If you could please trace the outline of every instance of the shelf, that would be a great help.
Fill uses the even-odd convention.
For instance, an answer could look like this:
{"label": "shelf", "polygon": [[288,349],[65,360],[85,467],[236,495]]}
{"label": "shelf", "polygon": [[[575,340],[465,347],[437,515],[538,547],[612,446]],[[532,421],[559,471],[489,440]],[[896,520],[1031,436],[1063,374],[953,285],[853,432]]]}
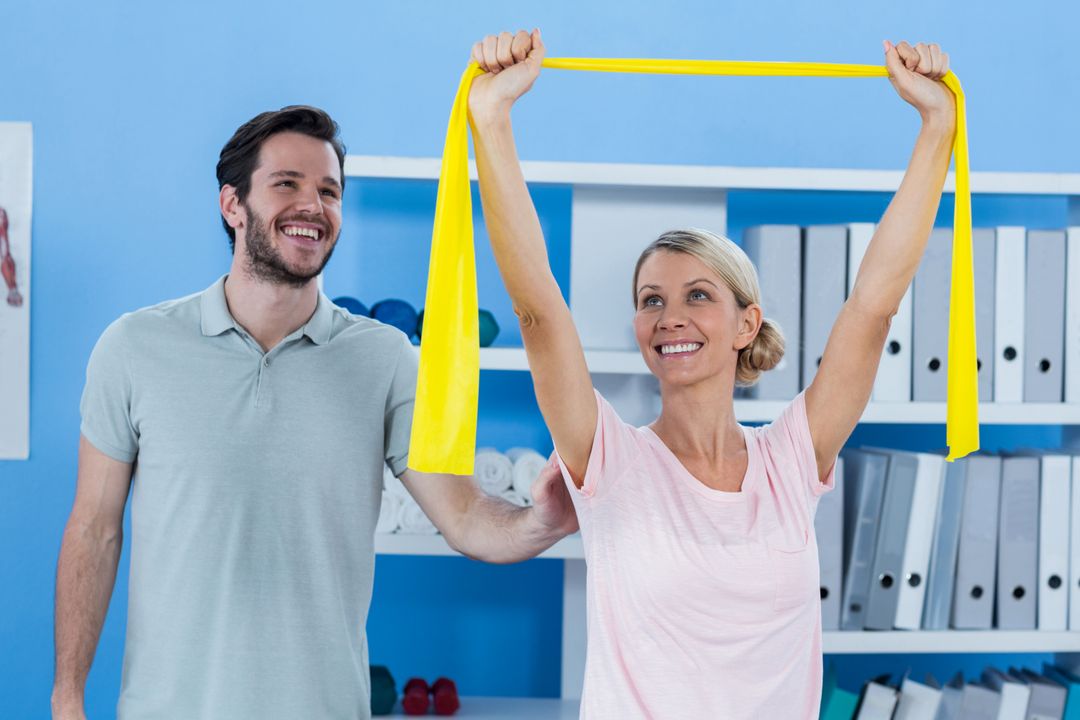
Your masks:
{"label": "shelf", "polygon": [[[1040,425],[1080,425],[1080,404],[1063,403],[983,403],[979,405],[979,419],[981,424]],[[871,401],[860,420],[864,423],[945,424],[947,404],[940,402],[876,403]],[[648,374],[648,369],[638,351],[586,350],[585,355],[590,371],[599,374]],[[528,371],[528,366],[524,348],[480,348],[480,368],[486,370],[511,371]],[[737,419],[742,422],[768,422],[774,420],[789,403],[782,401],[736,400],[734,406]]]}
{"label": "shelf", "polygon": [[[903,177],[903,171],[814,168],[759,168],[715,166],[527,161],[521,164],[527,182],[550,184],[774,190],[851,191],[895,192]],[[1080,173],[972,172],[970,176],[971,193],[1062,195],[1080,195]],[[394,179],[438,180],[441,163],[440,158],[347,155],[345,162],[345,176]],[[955,188],[954,174],[949,172],[944,192],[953,192]],[[475,163],[470,160],[470,178],[476,179]]]}
{"label": "shelf", "polygon": [[[451,556],[461,556],[457,552],[449,547],[442,535],[436,534],[429,535],[400,533],[375,533],[375,554],[390,555]],[[561,540],[537,557],[545,559],[583,559],[584,555],[581,537],[575,534]]]}
{"label": "shelf", "polygon": [[[577,720],[579,716],[579,701],[574,699],[529,698],[475,697],[460,697],[461,707],[452,717],[470,720]],[[388,716],[375,716],[395,719],[412,718],[402,713],[400,703],[395,708],[396,713]],[[429,710],[428,716],[434,717],[433,712]]]}
{"label": "shelf", "polygon": [[823,632],[824,654],[911,653],[1000,653],[1045,652],[1080,652],[1080,631],[958,631]]}

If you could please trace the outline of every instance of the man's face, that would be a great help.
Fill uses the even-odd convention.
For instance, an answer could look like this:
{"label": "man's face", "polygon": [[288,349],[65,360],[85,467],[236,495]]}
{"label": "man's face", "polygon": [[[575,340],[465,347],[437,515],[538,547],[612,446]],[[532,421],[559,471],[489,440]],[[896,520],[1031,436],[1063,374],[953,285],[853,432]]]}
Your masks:
{"label": "man's face", "polygon": [[241,224],[237,227],[237,243],[241,245],[249,270],[260,280],[299,287],[318,275],[329,260],[340,233],[342,192],[339,161],[330,143],[296,132],[284,132],[273,135],[262,143],[258,166],[252,174],[250,192],[241,206],[245,212]]}

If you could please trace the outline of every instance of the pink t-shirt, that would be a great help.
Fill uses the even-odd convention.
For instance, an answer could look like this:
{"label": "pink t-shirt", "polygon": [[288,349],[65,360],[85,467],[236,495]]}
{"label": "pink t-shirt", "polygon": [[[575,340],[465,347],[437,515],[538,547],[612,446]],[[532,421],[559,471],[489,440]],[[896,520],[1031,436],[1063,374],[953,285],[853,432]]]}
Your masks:
{"label": "pink t-shirt", "polygon": [[587,564],[588,649],[580,718],[591,720],[632,720],[636,718],[707,720],[809,719],[818,717],[822,677],[821,619],[818,557],[812,521],[820,495],[833,487],[833,469],[821,484],[801,393],[773,424],[758,428],[743,427],[749,461],[740,493],[711,490],[691,475],[653,431],[625,424],[598,392],[598,422],[582,490],[578,490],[559,459],[579,517]]}

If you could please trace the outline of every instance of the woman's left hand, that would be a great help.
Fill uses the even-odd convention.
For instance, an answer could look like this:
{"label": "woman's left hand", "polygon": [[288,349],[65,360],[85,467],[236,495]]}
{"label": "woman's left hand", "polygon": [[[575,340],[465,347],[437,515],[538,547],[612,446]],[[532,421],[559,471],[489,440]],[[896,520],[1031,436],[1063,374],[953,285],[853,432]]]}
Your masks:
{"label": "woman's left hand", "polygon": [[949,56],[936,44],[919,43],[913,47],[905,41],[895,45],[885,40],[886,63],[889,73],[889,79],[900,96],[918,110],[924,122],[943,121],[950,125],[955,125],[955,95],[940,81],[949,71]]}

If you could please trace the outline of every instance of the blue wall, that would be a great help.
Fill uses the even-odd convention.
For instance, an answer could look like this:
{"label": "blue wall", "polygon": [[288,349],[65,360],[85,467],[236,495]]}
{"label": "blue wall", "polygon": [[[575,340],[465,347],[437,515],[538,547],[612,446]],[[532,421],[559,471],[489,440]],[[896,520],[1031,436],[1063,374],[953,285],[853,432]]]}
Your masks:
{"label": "blue wall", "polygon": [[[1080,67],[1072,57],[1080,6],[1064,0],[951,4],[855,2],[656,3],[637,0],[508,4],[506,8],[439,2],[369,2],[125,3],[7,2],[0,16],[0,120],[32,121],[35,134],[31,460],[0,463],[0,716],[22,718],[46,717],[51,682],[53,573],[61,534],[74,493],[79,398],[86,358],[100,331],[121,312],[202,289],[226,269],[230,257],[217,215],[213,168],[221,146],[237,126],[259,111],[301,101],[325,107],[339,120],[351,153],[432,157],[440,152],[450,100],[472,42],[485,31],[539,25],[553,56],[671,57],[879,63],[881,39],[938,40],[949,52],[968,95],[973,170],[1080,172],[1075,120],[1080,113]],[[881,80],[700,79],[604,76],[548,71],[516,114],[522,154],[526,159],[882,168],[904,167],[918,120]],[[372,658],[399,676],[449,674],[470,694],[557,695],[561,566],[551,560],[494,568],[456,559],[380,558],[369,627]],[[373,300],[394,295],[421,303],[433,184],[355,182],[346,193],[346,232],[326,278],[328,291]],[[498,446],[547,443],[525,379],[486,372],[479,441]],[[119,681],[126,600],[126,556],[87,690],[92,717],[112,717]],[[829,201],[768,195],[742,198],[731,224],[825,217]],[[1061,226],[1066,212],[1060,200],[1002,200],[977,207],[976,222]],[[537,191],[558,275],[566,278],[569,194],[564,187]],[[497,311],[508,343],[517,332],[481,237],[481,302]],[[988,446],[1057,442],[1058,428],[988,431]],[[906,437],[914,448],[942,444],[942,428],[912,428]],[[888,198],[857,199],[848,219],[874,219]],[[842,667],[841,684],[854,687],[869,671],[851,658]],[[956,658],[950,666],[980,665],[985,658]],[[884,661],[896,669],[919,658]]]}

